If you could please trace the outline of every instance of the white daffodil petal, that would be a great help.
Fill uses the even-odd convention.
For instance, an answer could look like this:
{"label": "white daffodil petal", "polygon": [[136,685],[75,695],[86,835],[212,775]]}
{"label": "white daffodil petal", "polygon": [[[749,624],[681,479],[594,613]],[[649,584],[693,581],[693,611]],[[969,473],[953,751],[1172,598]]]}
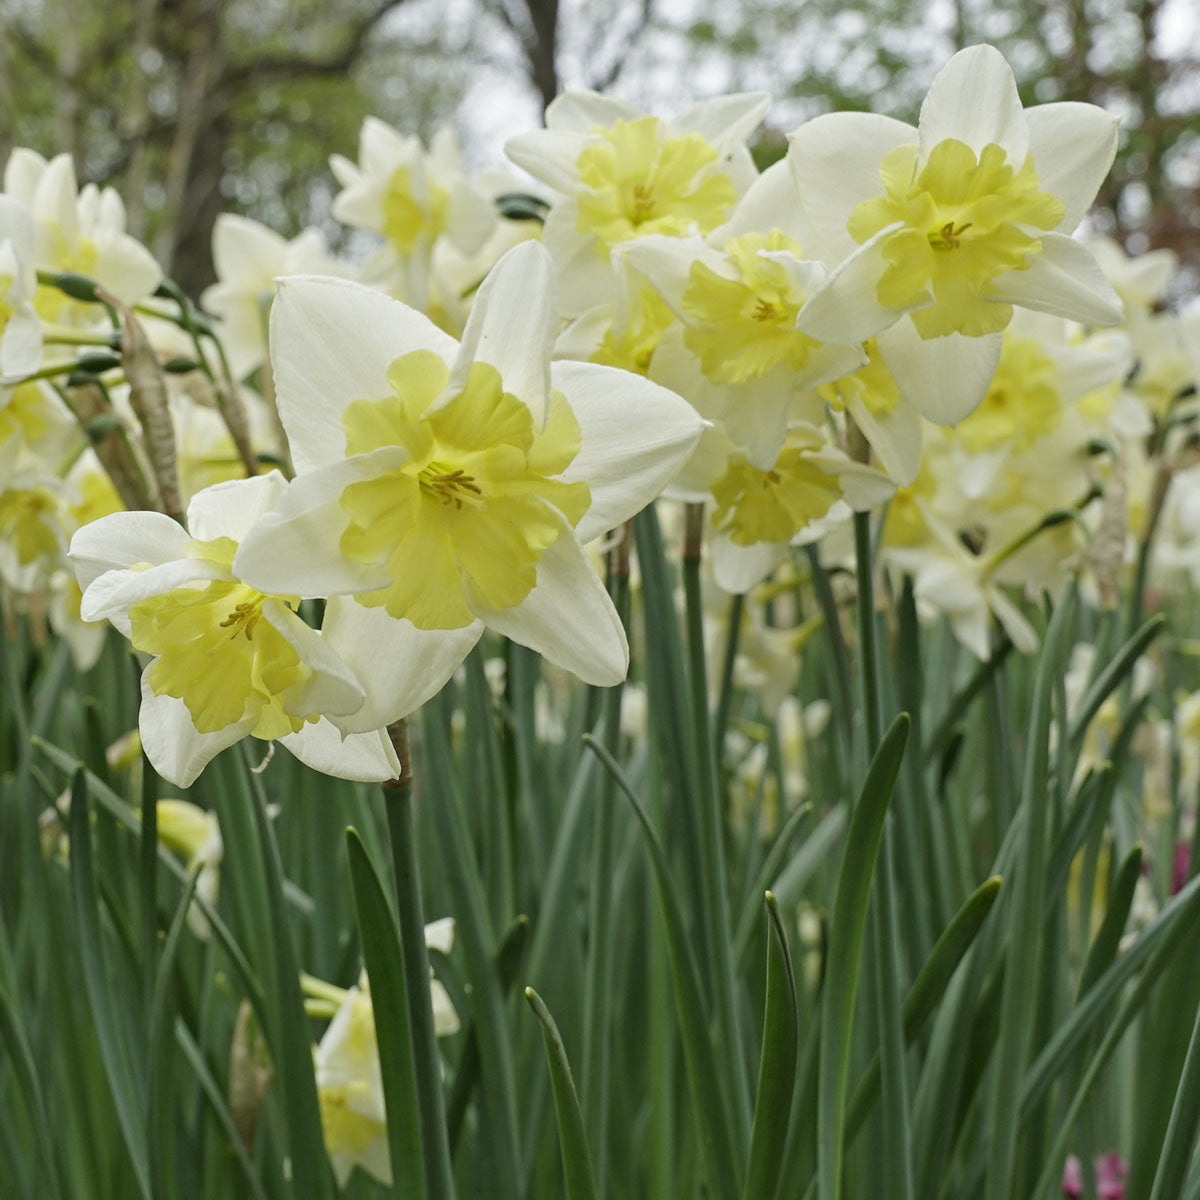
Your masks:
{"label": "white daffodil petal", "polygon": [[1069,233],[1075,229],[1090,206],[1113,161],[1117,145],[1118,123],[1115,117],[1093,103],[1060,102],[1029,108],[1025,114],[1029,130],[1029,145],[1041,190],[1051,193],[1064,203],[1065,215],[1057,227],[1060,232]]}
{"label": "white daffodil petal", "polygon": [[731,394],[722,421],[726,433],[743,451],[753,465],[763,470],[769,470],[774,466],[786,436],[790,403],[794,392],[793,377],[784,366],[758,378],[750,387],[725,389]]}
{"label": "white daffodil petal", "polygon": [[386,584],[387,570],[353,560],[339,553],[339,541],[350,521],[339,502],[346,487],[357,481],[373,478],[408,461],[403,447],[386,447],[318,468],[290,482],[274,510],[259,518],[241,540],[234,562],[234,572],[257,590],[270,594],[297,594],[308,597],[363,591]]}
{"label": "white daffodil petal", "polygon": [[510,249],[489,273],[476,296],[446,392],[447,401],[465,388],[469,370],[475,362],[487,363],[499,372],[504,389],[529,406],[536,431],[544,427],[549,387],[548,363],[558,327],[554,267],[544,246],[530,240]]}
{"label": "white daffodil petal", "polygon": [[383,608],[367,608],[346,597],[332,597],[327,604],[321,636],[354,673],[366,692],[365,705],[350,716],[337,718],[336,725],[346,733],[367,732],[380,729],[417,709],[440,690],[479,639],[484,628],[479,621],[457,631],[419,631],[408,621],[391,618]]}
{"label": "white daffodil petal", "polygon": [[240,542],[255,520],[276,505],[288,486],[286,480],[279,471],[274,470],[256,476],[217,483],[196,493],[188,503],[187,524],[193,538],[204,541],[226,536]]}
{"label": "white daffodil petal", "polygon": [[130,606],[138,601],[162,594],[195,581],[228,579],[229,573],[223,566],[210,560],[180,558],[142,571],[114,570],[98,577],[83,594],[80,612],[84,621],[114,620],[128,637],[126,615]]}
{"label": "white daffodil petal", "polygon": [[82,527],[72,538],[69,553],[81,589],[86,591],[99,576],[116,569],[127,569],[143,563],[159,564],[183,557],[190,539],[187,531],[165,514],[154,512],[123,512],[107,515]]}
{"label": "white daffodil petal", "polygon": [[379,782],[399,778],[400,765],[385,730],[344,736],[329,720],[322,719],[315,723],[307,723],[299,732],[281,737],[280,741],[296,758],[313,769],[339,778],[369,782]]}
{"label": "white daffodil petal", "polygon": [[283,709],[292,716],[306,717],[311,714],[347,715],[358,710],[365,700],[365,693],[354,675],[317,631],[309,627],[299,616],[276,599],[268,597],[262,604],[262,617],[287,641],[307,667],[311,668],[312,674],[300,687],[289,690],[284,699]]}
{"label": "white daffodil petal", "polygon": [[551,128],[519,134],[505,142],[505,152],[512,162],[557,191],[567,195],[579,190],[578,158],[591,139],[586,131]]}
{"label": "white daffodil petal", "polygon": [[1042,251],[1032,257],[1027,269],[1004,272],[988,286],[988,299],[1003,301],[1092,325],[1104,326],[1119,323],[1124,315],[1124,306],[1093,257],[1083,244],[1066,235],[1050,233],[1041,235]]}
{"label": "white daffodil petal", "polygon": [[800,244],[805,253],[819,253],[818,236],[804,211],[791,167],[786,158],[773,164],[754,181],[739,202],[727,222],[708,235],[712,245],[721,245],[729,239],[746,234],[777,229]]}
{"label": "white daffodil petal", "polygon": [[747,546],[737,545],[725,534],[716,534],[711,538],[710,547],[714,580],[721,589],[731,594],[743,594],[771,574],[786,556],[788,547],[785,543],[760,542]]}
{"label": "white daffodil petal", "polygon": [[805,251],[819,253],[828,266],[836,264],[858,248],[846,229],[849,214],[857,204],[883,194],[884,189],[878,166],[887,153],[899,146],[917,144],[917,129],[891,118],[867,113],[830,113],[811,120],[790,134],[787,160],[804,210],[820,238],[817,244]]}
{"label": "white daffodil petal", "polygon": [[590,132],[597,126],[608,126],[619,120],[634,120],[641,114],[635,106],[623,100],[588,89],[573,89],[557,96],[546,109],[546,125],[549,130],[557,131]]}
{"label": "white daffodil petal", "polygon": [[954,139],[967,144],[978,156],[987,144],[997,144],[1005,151],[1010,163],[1019,168],[1029,151],[1029,132],[1012,71],[1002,54],[991,45],[977,45],[957,52],[935,77],[922,105],[919,118],[920,150],[918,170],[924,165],[933,147],[943,140]]}
{"label": "white daffodil petal", "polygon": [[770,107],[771,97],[766,92],[728,94],[714,97],[699,102],[670,123],[672,133],[697,132],[716,150],[719,158],[724,158],[734,152],[758,126]]}
{"label": "white daffodil petal", "polygon": [[40,368],[43,355],[43,336],[41,324],[31,307],[27,306],[13,312],[6,323],[0,345],[0,374],[6,379],[18,380],[29,376]]}
{"label": "white daffodil petal", "polygon": [[455,919],[451,917],[444,917],[425,924],[424,929],[424,939],[427,947],[438,951],[443,954],[449,955],[452,951],[455,934]]}
{"label": "white daffodil petal", "polygon": [[537,566],[537,584],[522,603],[512,609],[479,613],[492,629],[540,653],[547,660],[570,671],[586,683],[603,687],[614,686],[626,677],[630,653],[624,629],[608,595],[588,557],[564,523],[563,533],[542,555]]}
{"label": "white daffodil petal", "polygon": [[727,258],[700,239],[692,237],[676,237],[654,234],[636,240],[621,249],[621,253],[634,268],[651,281],[663,300],[679,318],[685,318],[682,302],[691,277],[693,263],[698,262],[721,278],[736,279],[736,275]]}
{"label": "white daffodil petal", "polygon": [[904,396],[921,415],[938,424],[954,424],[966,417],[980,404],[995,373],[1003,343],[1003,334],[999,333],[978,337],[969,337],[956,333],[928,340],[922,339],[910,320],[902,320],[878,335],[877,343],[881,356]]}
{"label": "white daffodil petal", "polygon": [[162,279],[162,269],[150,251],[130,235],[114,231],[108,231],[95,239],[96,259],[94,270],[96,278],[122,303],[132,305],[148,297],[155,291]]}
{"label": "white daffodil petal", "polygon": [[866,242],[835,268],[799,311],[795,327],[819,341],[837,344],[859,344],[892,325],[908,310],[887,308],[877,300],[878,282],[887,265],[882,254],[883,243],[896,227],[888,226]]}
{"label": "white daffodil petal", "polygon": [[874,451],[887,474],[901,486],[907,486],[913,482],[920,468],[923,437],[921,419],[914,408],[902,400],[891,412],[875,413],[856,395],[848,399],[847,408]]}
{"label": "white daffodil petal", "polygon": [[583,542],[621,525],[659,494],[695,447],[705,424],[692,407],[673,393],[645,379],[613,368],[588,363],[556,362],[551,368],[553,386],[564,393],[581,427],[581,449],[563,476],[568,480],[585,480],[591,489],[592,503],[578,525],[575,534]]}
{"label": "white daffodil petal", "polygon": [[607,256],[599,252],[595,238],[578,230],[575,223],[579,211],[574,201],[566,200],[555,204],[545,221],[541,240],[557,269],[558,297],[561,315],[568,317],[577,316],[595,306],[599,298],[609,300],[615,286],[615,274]]}
{"label": "white daffodil petal", "polygon": [[157,696],[150,688],[148,667],[141,676],[141,704],[139,714],[139,731],[143,748],[151,764],[162,778],[180,787],[189,787],[212,758],[247,735],[257,719],[254,715],[214,733],[202,733],[197,730],[183,701],[167,695]]}
{"label": "white daffodil petal", "polygon": [[388,395],[387,370],[396,357],[420,349],[431,350],[450,363],[457,351],[457,343],[422,314],[389,297],[347,280],[324,277],[289,277],[279,281],[279,291],[271,310],[271,352],[278,407],[298,473],[343,458],[346,444],[341,421],[343,409],[356,400],[375,400]]}

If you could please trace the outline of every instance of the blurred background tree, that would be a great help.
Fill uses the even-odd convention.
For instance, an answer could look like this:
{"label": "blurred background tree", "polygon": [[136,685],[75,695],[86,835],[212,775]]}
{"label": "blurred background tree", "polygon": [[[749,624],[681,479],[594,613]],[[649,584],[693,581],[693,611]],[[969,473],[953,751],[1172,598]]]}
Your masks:
{"label": "blurred background tree", "polygon": [[315,0],[13,0],[0,0],[0,156],[16,145],[74,153],[80,178],[114,185],[126,200],[131,226],[193,295],[211,279],[210,232],[220,210],[243,212],[288,235],[326,218],[335,186],[326,163],[332,151],[355,157],[360,123],[368,112],[426,138],[442,121],[456,122],[472,162],[500,161],[502,138],[536,121],[541,108],[564,86],[607,88],[658,111],[673,112],[694,98],[733,89],[768,89],[777,101],[756,149],[763,165],[784,153],[786,131],[821,111],[868,108],[912,121],[929,80],[955,48],[985,39],[999,46],[1014,66],[1026,104],[1062,99],[1098,102],[1122,119],[1121,147],[1092,224],[1135,251],[1170,246],[1187,268],[1184,287],[1200,290],[1200,19],[1191,0],[957,0],[934,5],[903,0],[750,0],[735,6],[715,0],[349,0],[335,6]]}

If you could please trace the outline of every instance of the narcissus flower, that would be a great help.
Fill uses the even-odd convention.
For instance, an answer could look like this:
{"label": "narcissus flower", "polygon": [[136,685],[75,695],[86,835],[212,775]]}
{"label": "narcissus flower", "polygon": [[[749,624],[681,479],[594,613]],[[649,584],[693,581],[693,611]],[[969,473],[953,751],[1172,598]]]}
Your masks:
{"label": "narcissus flower", "polygon": [[[326,1150],[339,1185],[344,1187],[356,1166],[388,1186],[393,1182],[377,1036],[368,978],[364,970],[358,985],[344,990],[307,975],[302,980],[303,989],[310,998],[307,1007],[311,1015],[323,1015],[332,1010],[332,1019],[314,1053],[314,1068]],[[430,984],[435,1033],[438,1037],[453,1035],[460,1027],[460,1020],[442,983],[431,977]],[[444,918],[424,926],[426,945],[448,955],[454,939],[454,919]]]}
{"label": "narcissus flower", "polygon": [[596,364],[548,361],[557,323],[552,265],[539,243],[525,243],[506,254],[482,286],[460,345],[415,311],[382,295],[334,279],[283,280],[272,314],[272,351],[279,407],[298,472],[275,512],[262,519],[243,542],[234,566],[238,576],[269,592],[354,598],[331,608],[325,632],[381,699],[366,710],[387,723],[420,704],[447,679],[487,626],[531,647],[591,683],[610,686],[624,677],[629,659],[625,632],[581,543],[620,525],[657,494],[691,451],[705,424],[684,400],[638,376]]}
{"label": "narcissus flower", "polygon": [[213,756],[247,735],[279,741],[310,767],[343,777],[373,780],[394,778],[399,768],[389,741],[382,731],[345,739],[325,717],[353,713],[364,704],[363,688],[325,640],[295,613],[298,597],[260,592],[240,579],[231,569],[239,541],[253,520],[277,500],[285,485],[281,475],[274,473],[208,487],[193,498],[188,508],[189,533],[162,513],[121,511],[88,524],[73,536],[70,554],[84,594],[80,612],[84,620],[108,619],[151,660],[142,675],[139,727],[147,756],[161,776],[180,786],[188,786]]}
{"label": "narcissus flower", "polygon": [[543,239],[559,270],[565,313],[575,316],[591,308],[611,285],[610,254],[613,248],[651,234],[673,236],[706,235],[726,221],[737,200],[756,175],[744,142],[766,113],[770,98],[763,94],[729,95],[701,102],[670,122],[645,114],[629,103],[588,91],[568,91],[546,108],[546,129],[517,135],[504,147],[514,162],[562,194],[547,219]]}
{"label": "narcissus flower", "polygon": [[497,219],[490,201],[470,185],[463,171],[456,135],[448,128],[437,131],[427,152],[416,137],[405,136],[377,118],[368,117],[362,126],[358,165],[339,155],[331,157],[331,168],[344,189],[333,199],[333,216],[351,226],[377,232],[387,240],[385,246],[367,265],[364,272],[371,282],[398,294],[409,303],[423,309],[428,299],[430,259],[435,242],[444,238],[465,255],[478,250],[491,235]]}
{"label": "narcissus flower", "polygon": [[884,360],[911,402],[930,420],[954,424],[979,402],[998,360],[1001,336],[1017,305],[1098,326],[1120,321],[1122,305],[1087,249],[1071,237],[1111,164],[1116,148],[1116,120],[1097,106],[1064,102],[1023,110],[1010,67],[994,47],[976,46],[957,53],[935,79],[922,106],[918,129],[879,115],[839,112],[814,119],[791,134],[789,157],[805,211],[830,248],[844,259],[798,315],[799,329],[822,340],[862,340],[875,335]]}
{"label": "narcissus flower", "polygon": [[[126,216],[123,202],[112,188],[97,189],[92,183],[78,189],[71,155],[63,153],[48,161],[26,147],[13,150],[4,170],[4,192],[28,208],[33,220],[33,252],[35,265],[59,271],[80,273],[98,282],[122,302],[132,305],[153,293],[161,279],[161,268],[148,250],[125,230]],[[88,324],[95,320],[94,306],[76,304],[55,288],[38,288],[33,304],[43,320]]]}
{"label": "narcissus flower", "polygon": [[277,276],[300,273],[336,274],[339,269],[320,231],[309,227],[290,242],[260,223],[238,215],[223,213],[217,218],[213,232],[213,261],[218,281],[205,290],[200,300],[205,309],[221,320],[220,333],[235,379],[241,379],[266,361],[268,316],[275,290],[274,281]]}

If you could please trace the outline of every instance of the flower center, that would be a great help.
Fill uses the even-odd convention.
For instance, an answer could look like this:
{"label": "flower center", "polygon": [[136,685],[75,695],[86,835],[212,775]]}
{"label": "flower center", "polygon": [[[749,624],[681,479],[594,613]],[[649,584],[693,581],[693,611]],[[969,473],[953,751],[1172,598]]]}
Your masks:
{"label": "flower center", "polygon": [[1058,198],[1041,190],[1031,155],[1016,170],[999,144],[988,144],[979,155],[958,139],[945,139],[933,147],[924,165],[917,171],[918,147],[911,145],[899,146],[884,156],[879,168],[884,194],[856,205],[848,221],[848,232],[861,244],[888,226],[900,226],[884,237],[879,250],[887,265],[877,283],[876,296],[884,307],[913,310],[910,315],[922,337],[929,338],[956,332],[976,337],[1005,329],[1012,317],[1011,305],[987,299],[992,280],[1008,271],[1025,269],[1043,247],[1035,231],[1055,229],[1066,211]]}
{"label": "flower center", "polygon": [[422,492],[448,506],[452,504],[460,511],[466,503],[478,508],[483,506],[482,490],[473,477],[460,468],[452,468],[446,463],[432,462],[418,473],[418,481]]}
{"label": "flower center", "polygon": [[562,534],[565,520],[574,526],[590,504],[590,492],[584,483],[567,483],[558,478],[579,451],[579,425],[562,395],[553,393],[544,431],[536,434],[529,407],[503,389],[499,373],[488,364],[472,364],[463,390],[444,404],[439,400],[449,381],[449,368],[437,355],[421,350],[395,360],[387,375],[395,394],[380,401],[357,400],[342,414],[348,452],[355,455],[389,446],[403,446],[408,456],[403,465],[347,485],[338,502],[349,520],[338,546],[350,560],[387,570],[388,583],[355,596],[362,605],[385,607],[389,614],[427,630],[463,628],[476,619],[477,610],[501,610],[518,606],[535,586],[540,555]]}
{"label": "flower center", "polygon": [[597,236],[598,250],[606,260],[613,245],[652,233],[682,236],[697,230],[704,235],[723,222],[736,199],[736,190],[729,173],[714,169],[718,157],[716,149],[698,132],[665,138],[658,118],[646,116],[595,129],[596,140],[583,149],[577,160],[580,181],[587,190],[578,198],[577,230]]}
{"label": "flower center", "polygon": [[740,384],[763,375],[782,363],[795,370],[805,367],[811,350],[819,343],[795,329],[795,317],[807,296],[801,295],[782,264],[760,252],[786,251],[800,258],[802,251],[800,245],[777,229],[768,234],[752,233],[731,239],[724,247],[726,260],[736,277],[716,273],[698,259],[691,264],[682,302],[687,327],[684,334],[685,346],[699,357],[704,375],[717,384]]}

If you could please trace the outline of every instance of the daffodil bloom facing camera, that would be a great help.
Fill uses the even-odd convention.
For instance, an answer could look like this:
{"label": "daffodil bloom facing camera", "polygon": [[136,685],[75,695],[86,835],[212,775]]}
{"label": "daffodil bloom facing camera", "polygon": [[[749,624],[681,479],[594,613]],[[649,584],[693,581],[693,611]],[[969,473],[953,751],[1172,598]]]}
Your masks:
{"label": "daffodil bloom facing camera", "polygon": [[1001,336],[1016,306],[1046,312],[1096,326],[1119,322],[1123,306],[1089,252],[1071,237],[1111,164],[1116,148],[1116,119],[1094,105],[1061,102],[1023,110],[1010,67],[992,46],[975,46],[957,53],[935,79],[922,106],[918,128],[872,114],[836,113],[812,120],[791,134],[789,158],[806,213],[840,263],[799,313],[798,328],[825,340],[877,340],[883,359],[912,403],[930,420],[952,424],[968,414],[981,399],[997,363]]}
{"label": "daffodil bloom facing camera", "polygon": [[559,270],[564,310],[574,317],[593,307],[612,287],[611,251],[615,248],[647,235],[679,236],[706,235],[725,222],[738,199],[756,176],[744,142],[766,113],[770,100],[764,93],[729,95],[700,102],[672,121],[663,121],[624,101],[586,91],[569,91],[555,99],[546,112],[546,129],[517,135],[505,145],[512,161],[562,194],[548,216],[542,238]]}
{"label": "daffodil bloom facing camera", "polygon": [[625,676],[629,654],[622,626],[581,543],[620,525],[658,494],[695,445],[704,421],[679,397],[637,376],[598,364],[548,361],[558,323],[551,262],[539,243],[525,243],[506,254],[481,287],[460,346],[414,309],[341,280],[284,280],[272,311],[272,351],[279,409],[299,472],[274,512],[261,520],[243,541],[234,565],[238,576],[264,591],[342,597],[327,613],[325,633],[368,686],[368,706],[341,727],[356,730],[365,719],[386,724],[419,705],[444,683],[487,626],[523,643],[593,684],[611,685]]}
{"label": "daffodil bloom facing camera", "polygon": [[212,757],[245,736],[278,741],[313,768],[347,778],[378,780],[396,777],[398,765],[388,739],[380,731],[346,739],[325,717],[353,713],[363,705],[364,692],[353,674],[319,634],[296,614],[297,597],[261,592],[237,577],[231,568],[239,540],[252,521],[277,499],[286,485],[278,472],[212,486],[193,497],[188,509],[189,532],[161,513],[117,512],[82,527],[72,539],[70,553],[83,594],[81,613],[84,620],[107,619],[151,660],[142,675],[139,726],[145,753],[161,776],[180,786],[189,786]]}

